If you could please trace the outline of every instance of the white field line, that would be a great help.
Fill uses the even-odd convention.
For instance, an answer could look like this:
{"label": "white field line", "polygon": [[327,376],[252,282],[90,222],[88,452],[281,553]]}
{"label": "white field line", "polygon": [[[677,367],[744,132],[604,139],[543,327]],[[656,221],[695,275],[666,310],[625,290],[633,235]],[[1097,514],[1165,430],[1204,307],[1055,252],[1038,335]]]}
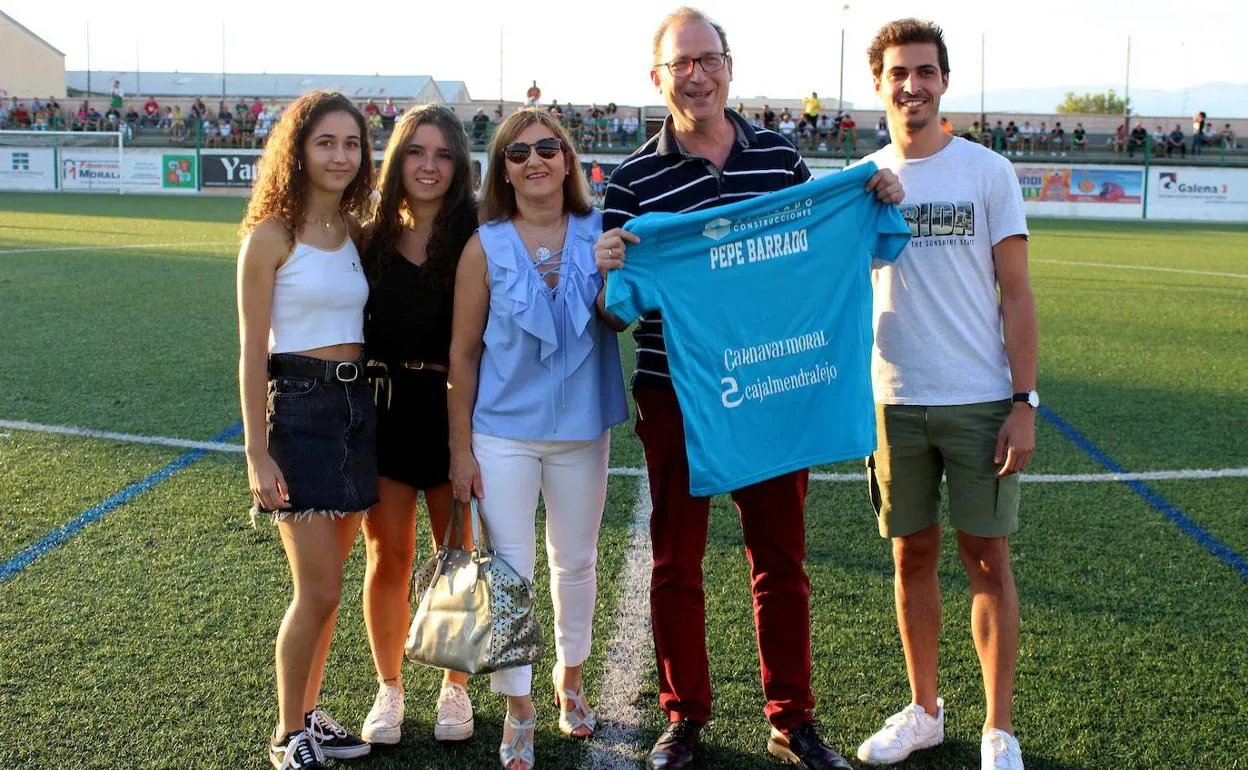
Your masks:
{"label": "white field line", "polygon": [[201,246],[217,246],[232,243],[227,241],[182,241],[173,243],[147,244],[126,244],[29,248],[0,250],[0,256],[22,254],[65,252],[111,251],[118,250],[152,249]]}
{"label": "white field line", "polygon": [[1248,279],[1248,273],[1231,273],[1160,267],[1105,263],[1075,261],[1034,258],[1030,258],[1029,262],[1051,264],[1058,264],[1132,270],[1163,272],[1207,276]]}
{"label": "white field line", "polygon": [[648,667],[654,658],[650,629],[649,591],[652,555],[649,527],[652,505],[648,480],[642,474],[629,533],[629,544],[617,582],[621,592],[616,605],[614,634],[607,648],[601,692],[596,709],[599,721],[582,766],[587,770],[634,770],[638,765],[642,748],[637,742],[637,734],[643,722],[642,708],[638,703]]}
{"label": "white field line", "polygon": [[[102,431],[70,426],[58,426],[18,421],[0,420],[0,429],[78,436],[124,442],[231,453],[244,453],[243,444],[225,442],[203,441]],[[1236,468],[1167,470],[1124,473],[1050,474],[1022,474],[1019,480],[1029,483],[1112,483],[1130,481],[1193,480],[1248,477],[1248,467]],[[811,473],[810,480],[822,482],[864,482],[866,478],[864,473],[818,473]],[[631,467],[611,467],[610,475],[645,478],[646,468]]]}

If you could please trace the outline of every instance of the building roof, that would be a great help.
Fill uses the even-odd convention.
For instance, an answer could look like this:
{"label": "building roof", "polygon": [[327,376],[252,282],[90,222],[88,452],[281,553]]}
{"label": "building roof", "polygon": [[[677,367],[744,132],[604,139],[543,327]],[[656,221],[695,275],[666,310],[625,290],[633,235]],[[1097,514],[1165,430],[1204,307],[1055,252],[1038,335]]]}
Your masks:
{"label": "building roof", "polygon": [[465,82],[457,80],[452,81],[448,80],[441,80],[436,82],[445,101],[449,103],[467,103],[472,101]]}
{"label": "building roof", "polygon": [[[354,99],[391,97],[427,101],[444,101],[438,84],[430,76],[405,76],[254,73],[226,73],[223,81],[222,73],[184,72],[139,72],[91,71],[91,91],[106,94],[111,90],[112,80],[120,80],[124,93],[162,96],[220,98],[223,93],[227,97],[269,97],[292,98],[315,89],[337,90]],[[66,84],[71,91],[87,92],[87,71],[66,71]]]}
{"label": "building roof", "polygon": [[58,55],[65,57],[64,53],[14,19],[0,10],[0,23],[9,24]]}

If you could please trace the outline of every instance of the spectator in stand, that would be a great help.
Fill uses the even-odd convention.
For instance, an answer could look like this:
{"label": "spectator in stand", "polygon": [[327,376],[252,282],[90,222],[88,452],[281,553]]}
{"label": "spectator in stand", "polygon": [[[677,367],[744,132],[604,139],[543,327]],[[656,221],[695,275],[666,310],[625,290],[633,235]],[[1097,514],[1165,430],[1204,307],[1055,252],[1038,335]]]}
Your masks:
{"label": "spectator in stand", "polygon": [[221,100],[219,103],[219,109],[215,119],[219,122],[227,120],[233,117],[231,112],[227,108],[225,101]]}
{"label": "spectator in stand", "polygon": [[484,145],[487,140],[490,121],[483,108],[478,108],[477,112],[472,119],[472,143],[475,145]]}
{"label": "spectator in stand", "polygon": [[1146,130],[1141,123],[1137,122],[1136,126],[1131,131],[1127,144],[1128,157],[1133,157],[1136,149],[1145,149],[1148,141],[1148,135]]}
{"label": "spectator in stand", "polygon": [[276,124],[280,119],[282,112],[281,106],[276,98],[271,98],[270,102],[268,106],[268,110],[271,114],[271,120],[272,124]]}
{"label": "spectator in stand", "polygon": [[748,121],[748,115],[743,103],[739,102],[735,110],[739,116]]}
{"label": "spectator in stand", "polygon": [[791,114],[786,110],[781,113],[779,125],[778,126],[780,134],[786,138],[790,143],[796,146],[796,140],[795,136],[796,128],[796,124],[793,120]]}
{"label": "spectator in stand", "polygon": [[763,116],[763,125],[765,129],[771,130],[775,130],[777,125],[776,118],[776,114],[771,109],[769,105],[764,105]]}
{"label": "spectator in stand", "polygon": [[1193,155],[1200,155],[1203,147],[1206,142],[1206,133],[1208,126],[1207,117],[1205,111],[1199,111],[1194,117],[1193,122],[1192,151]]}
{"label": "spectator in stand", "polygon": [[564,114],[556,99],[552,101],[547,111],[562,124],[564,121]]}
{"label": "spectator in stand", "polygon": [[1051,156],[1055,156],[1060,152],[1061,156],[1066,156],[1066,139],[1065,132],[1060,122],[1056,122],[1054,127],[1049,137],[1050,151]]}
{"label": "spectator in stand", "polygon": [[621,130],[623,137],[621,141],[622,146],[630,146],[642,143],[639,134],[639,118],[636,114],[630,113],[624,119],[622,123]]}
{"label": "spectator in stand", "polygon": [[1050,132],[1047,126],[1047,122],[1042,121],[1034,135],[1034,143],[1039,151],[1042,153],[1050,149]]}
{"label": "spectator in stand", "polygon": [[35,131],[44,131],[48,130],[49,116],[47,108],[42,106],[35,110],[31,128]]}
{"label": "spectator in stand", "polygon": [[388,133],[393,130],[394,124],[398,114],[398,109],[395,105],[392,97],[386,97],[385,103],[381,108],[381,116],[384,131]]}
{"label": "spectator in stand", "polygon": [[127,138],[132,138],[141,121],[140,115],[132,103],[128,109],[124,117]]}
{"label": "spectator in stand", "polygon": [[220,143],[219,140],[219,129],[217,121],[209,118],[204,118],[201,122],[202,127],[203,145],[210,147],[218,147]]}
{"label": "spectator in stand", "polygon": [[1168,135],[1162,125],[1158,124],[1152,134],[1152,143],[1153,153],[1164,151],[1168,139]]}
{"label": "spectator in stand", "polygon": [[29,129],[31,122],[31,115],[26,105],[17,101],[16,96],[13,99],[13,107],[10,113],[11,122],[19,129]]}
{"label": "spectator in stand", "polygon": [[605,143],[609,148],[611,145],[610,122],[605,109],[598,109],[595,118],[595,138],[596,146],[600,148]]}
{"label": "spectator in stand", "polygon": [[1087,147],[1087,134],[1081,122],[1078,122],[1072,134],[1072,154],[1075,152],[1082,152],[1086,153]]}
{"label": "spectator in stand", "polygon": [[763,118],[760,112],[755,112],[752,119],[749,122],[752,127],[758,130],[760,130],[764,128]]}
{"label": "spectator in stand", "polygon": [[799,125],[799,131],[804,139],[806,144],[807,150],[814,151],[818,143],[817,117],[812,119],[808,116],[804,116]]}
{"label": "spectator in stand", "polygon": [[[1177,150],[1181,157],[1185,157],[1187,148],[1184,135],[1179,124],[1175,124],[1174,128],[1167,137],[1165,147],[1165,154],[1168,158]],[[1193,140],[1193,154],[1197,153],[1195,140]]]}
{"label": "spectator in stand", "polygon": [[371,118],[371,116],[376,115],[380,116],[380,109],[373,99],[369,98],[364,106],[362,111],[366,118]]}
{"label": "spectator in stand", "polygon": [[368,114],[366,117],[370,132],[374,137],[378,137],[383,131],[384,126],[382,118],[379,111]]}
{"label": "spectator in stand", "polygon": [[245,97],[239,96],[237,101],[230,116],[231,120],[236,123],[241,122],[250,117],[250,106]]}
{"label": "spectator in stand", "polygon": [[886,117],[881,117],[877,124],[876,133],[877,147],[881,148],[889,144],[890,140]]}
{"label": "spectator in stand", "polygon": [[114,80],[113,86],[111,90],[110,108],[116,110],[119,115],[123,105],[124,93],[119,80]]}
{"label": "spectator in stand", "polygon": [[72,130],[77,131],[83,131],[88,130],[88,122],[90,111],[88,102],[84,100],[79,109],[74,115]]}
{"label": "spectator in stand", "polygon": [[180,105],[175,105],[169,114],[169,133],[176,139],[180,139],[186,137],[186,127],[184,114]]}
{"label": "spectator in stand", "polygon": [[159,127],[160,105],[154,96],[149,96],[143,107],[142,125],[146,127]]}
{"label": "spectator in stand", "polygon": [[816,92],[812,91],[811,95],[803,100],[803,111],[808,123],[813,125],[817,122],[819,114],[822,112],[823,108],[821,101]]}
{"label": "spectator in stand", "polygon": [[955,132],[953,124],[946,117],[942,116],[939,123],[941,130],[947,135],[952,136]]}
{"label": "spectator in stand", "polygon": [[1226,123],[1220,134],[1220,146],[1224,149],[1237,149],[1236,142],[1236,136],[1230,123]]}
{"label": "spectator in stand", "polygon": [[1128,139],[1128,129],[1126,121],[1118,125],[1113,136],[1109,141],[1113,146],[1113,150],[1116,155],[1120,154],[1125,150]]}
{"label": "spectator in stand", "polygon": [[1015,122],[1011,119],[1006,126],[1005,131],[1005,155],[1018,155],[1019,130]]}
{"label": "spectator in stand", "polygon": [[986,120],[982,124],[980,132],[977,138],[977,141],[986,148],[992,149],[993,145],[993,137],[991,125]]}
{"label": "spectator in stand", "polygon": [[607,127],[608,147],[613,147],[617,140],[622,146],[626,146],[621,131],[621,120],[618,113],[618,107],[613,101],[607,105],[605,112],[605,116],[607,123]]}
{"label": "spectator in stand", "polygon": [[967,131],[961,135],[961,136],[969,141],[978,143],[980,140],[981,130],[979,121],[975,121]]}
{"label": "spectator in stand", "polygon": [[855,150],[856,142],[856,123],[849,114],[844,114],[839,123],[839,132],[842,144],[851,151]]}
{"label": "spectator in stand", "polygon": [[5,128],[9,127],[9,119],[10,113],[8,108],[4,102],[0,100],[0,127]]}
{"label": "spectator in stand", "polygon": [[991,137],[992,144],[990,148],[999,153],[1003,153],[1005,149],[1005,130],[1003,121],[998,120],[992,130]]}
{"label": "spectator in stand", "polygon": [[261,99],[257,96],[253,100],[252,104],[250,106],[250,112],[252,120],[254,121],[258,120],[260,115],[264,110],[264,105]]}
{"label": "spectator in stand", "polygon": [[231,118],[228,116],[219,122],[218,131],[221,141],[221,145],[226,147],[234,145],[236,140],[235,131],[235,127]]}
{"label": "spectator in stand", "polygon": [[119,108],[115,107],[110,105],[103,118],[102,130],[107,131],[118,131],[121,123],[121,113]]}
{"label": "spectator in stand", "polygon": [[526,98],[525,107],[535,107],[539,104],[541,97],[541,90],[538,86],[535,79],[533,80],[531,85],[526,92]]}
{"label": "spectator in stand", "polygon": [[1025,121],[1023,127],[1019,130],[1020,138],[1020,142],[1021,150],[1025,152],[1029,155],[1034,152],[1035,144],[1035,131],[1029,121]]}
{"label": "spectator in stand", "polygon": [[273,121],[273,115],[266,105],[256,118],[253,132],[250,137],[250,146],[254,148],[255,146],[263,147],[266,143],[272,127]]}
{"label": "spectator in stand", "polygon": [[49,109],[49,128],[53,131],[63,131],[67,130],[65,117],[63,112],[59,105],[53,102],[53,106]]}

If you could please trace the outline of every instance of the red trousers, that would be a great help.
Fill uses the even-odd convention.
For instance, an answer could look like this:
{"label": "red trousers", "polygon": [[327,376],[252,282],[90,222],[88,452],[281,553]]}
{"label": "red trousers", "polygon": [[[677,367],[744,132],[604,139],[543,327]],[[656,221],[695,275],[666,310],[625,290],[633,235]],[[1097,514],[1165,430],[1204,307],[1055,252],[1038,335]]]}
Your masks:
{"label": "red trousers", "polygon": [[[705,722],[711,718],[711,687],[705,632],[705,608],[702,565],[708,534],[710,499],[690,497],[690,483],[681,410],[673,390],[638,388],[633,391],[637,407],[636,431],[644,447],[653,505],[651,528],[654,555],[650,599],[659,683],[659,702],[671,721],[687,718]],[[766,715],[773,727],[788,731],[812,719],[814,697],[811,688],[809,584],[803,565],[805,554],[804,504],[809,471],[798,471],[739,489],[730,494],[738,511],[751,572],[754,614]]]}

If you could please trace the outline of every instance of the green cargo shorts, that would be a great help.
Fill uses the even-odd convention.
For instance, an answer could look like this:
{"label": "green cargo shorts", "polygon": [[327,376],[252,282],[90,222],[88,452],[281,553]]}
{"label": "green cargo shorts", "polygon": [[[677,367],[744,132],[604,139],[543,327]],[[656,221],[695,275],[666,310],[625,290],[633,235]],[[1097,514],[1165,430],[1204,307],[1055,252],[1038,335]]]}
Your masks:
{"label": "green cargo shorts", "polygon": [[998,479],[993,457],[1000,428],[1012,409],[1010,400],[951,406],[876,405],[878,448],[867,460],[870,493],[882,538],[900,537],[914,534],[939,521],[941,474],[947,478],[951,525],[960,532],[981,537],[1003,537],[1018,529],[1019,479],[1016,473]]}

